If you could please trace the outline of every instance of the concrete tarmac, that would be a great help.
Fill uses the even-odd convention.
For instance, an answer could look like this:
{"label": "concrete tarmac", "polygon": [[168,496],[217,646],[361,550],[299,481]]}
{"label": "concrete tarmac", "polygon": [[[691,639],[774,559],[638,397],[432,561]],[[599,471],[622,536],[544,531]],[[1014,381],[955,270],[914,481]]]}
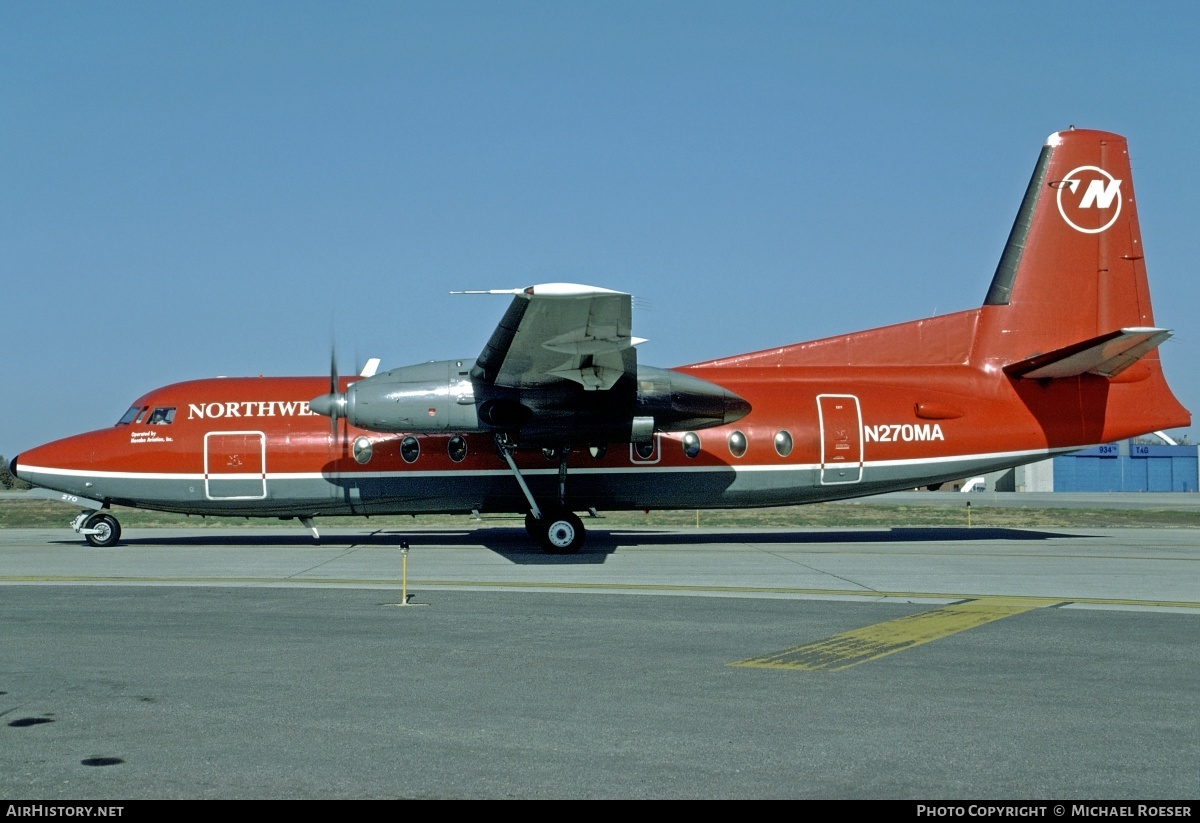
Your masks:
{"label": "concrete tarmac", "polygon": [[533,549],[519,526],[329,531],[317,545],[303,528],[128,530],[120,547],[92,550],[69,530],[0,530],[0,795],[41,799],[236,798],[602,798],[1195,799],[1200,792],[1200,647],[1200,534],[1187,530],[966,529],[606,530],[601,520],[580,556],[547,556]]}

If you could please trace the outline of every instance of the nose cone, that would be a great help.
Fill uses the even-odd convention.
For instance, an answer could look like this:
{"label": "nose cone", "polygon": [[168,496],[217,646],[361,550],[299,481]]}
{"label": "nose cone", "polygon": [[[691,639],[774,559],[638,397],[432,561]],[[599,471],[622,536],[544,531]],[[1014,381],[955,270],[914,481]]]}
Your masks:
{"label": "nose cone", "polygon": [[17,484],[15,488],[24,489],[30,486],[40,487],[45,486],[45,477],[40,475],[37,470],[42,461],[38,460],[43,456],[42,451],[43,447],[37,447],[18,454],[4,464],[0,464],[0,475],[8,475],[2,478],[6,484]]}
{"label": "nose cone", "polygon": [[123,448],[128,449],[129,437],[127,430],[121,427],[112,428],[80,434],[47,443],[25,450],[8,462],[8,468],[17,479],[35,486],[94,498],[96,494],[93,484],[97,476],[130,470]]}
{"label": "nose cone", "polygon": [[26,450],[16,455],[4,465],[0,465],[0,474],[9,474],[8,482],[16,481],[21,489],[31,486],[40,487],[49,487],[47,483],[48,479],[45,467],[54,465],[48,458],[47,449],[54,444],[47,444]]}
{"label": "nose cone", "polygon": [[54,464],[47,460],[47,449],[54,444],[48,444],[25,450],[6,462],[0,465],[0,475],[8,475],[2,478],[5,482],[0,487],[15,481],[20,484],[17,488],[23,489],[29,486],[45,487],[47,479],[45,471],[42,467]]}
{"label": "nose cone", "polygon": [[25,480],[21,476],[18,469],[18,461],[21,455],[18,455],[8,462],[8,471],[11,476],[18,479]]}

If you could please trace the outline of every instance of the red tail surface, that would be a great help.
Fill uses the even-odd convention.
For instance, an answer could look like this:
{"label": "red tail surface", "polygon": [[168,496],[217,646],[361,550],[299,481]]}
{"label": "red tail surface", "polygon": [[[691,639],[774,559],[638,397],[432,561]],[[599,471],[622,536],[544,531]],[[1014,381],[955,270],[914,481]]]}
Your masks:
{"label": "red tail surface", "polygon": [[1117,134],[1083,129],[1053,133],[1044,146],[983,307],[971,355],[973,365],[1008,366],[1040,356],[1069,349],[1125,329],[1152,329],[1154,324],[1126,140]]}
{"label": "red tail surface", "polygon": [[889,369],[889,381],[917,380],[929,387],[964,372],[943,367],[962,367],[975,376],[973,392],[1019,401],[985,426],[998,432],[1008,423],[1029,416],[1048,446],[1059,447],[1105,442],[1157,430],[1190,425],[1191,418],[1166,385],[1156,349],[1171,333],[1154,325],[1126,139],[1113,133],[1073,129],[1051,135],[1043,148],[983,306],[976,309],[697,364],[693,368],[807,368],[820,367]]}

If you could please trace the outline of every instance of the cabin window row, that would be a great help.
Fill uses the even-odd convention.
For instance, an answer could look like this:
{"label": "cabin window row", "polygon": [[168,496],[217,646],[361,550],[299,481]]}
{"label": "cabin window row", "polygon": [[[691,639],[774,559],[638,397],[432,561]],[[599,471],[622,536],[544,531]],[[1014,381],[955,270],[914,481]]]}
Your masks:
{"label": "cabin window row", "polygon": [[[746,454],[749,445],[747,436],[741,430],[735,430],[728,435],[727,444],[730,454],[736,458],[741,458]],[[794,443],[791,433],[785,430],[780,430],[774,435],[773,442],[775,451],[781,457],[788,457],[793,449]],[[701,443],[700,436],[694,432],[688,432],[681,438],[681,444],[684,455],[689,458],[694,458],[698,456],[701,450]]]}
{"label": "cabin window row", "polygon": [[[727,443],[731,456],[741,458],[746,454],[749,445],[747,435],[738,429],[728,435]],[[420,441],[410,434],[402,439],[400,446],[400,454],[406,463],[413,463],[419,458],[421,450]],[[780,430],[773,437],[774,450],[781,457],[788,457],[794,448],[793,436],[787,430]],[[461,435],[454,435],[447,443],[447,452],[452,461],[461,462],[467,455],[467,442]],[[696,458],[701,450],[701,438],[694,432],[686,432],[681,439],[681,445],[686,458]],[[654,457],[654,443],[634,445],[634,451],[643,461]],[[602,445],[589,447],[588,451],[594,459],[604,458],[608,448]],[[561,454],[560,450],[552,448],[542,449],[544,457],[550,461],[557,461]],[[368,450],[366,460],[359,460],[362,464],[371,458]],[[358,459],[357,449],[354,456]]]}
{"label": "cabin window row", "polygon": [[[421,453],[421,443],[415,436],[407,435],[401,440],[399,450],[402,459],[407,463],[411,464],[417,461]],[[466,457],[469,450],[465,438],[460,435],[454,435],[447,441],[447,454],[453,462],[462,462]]]}

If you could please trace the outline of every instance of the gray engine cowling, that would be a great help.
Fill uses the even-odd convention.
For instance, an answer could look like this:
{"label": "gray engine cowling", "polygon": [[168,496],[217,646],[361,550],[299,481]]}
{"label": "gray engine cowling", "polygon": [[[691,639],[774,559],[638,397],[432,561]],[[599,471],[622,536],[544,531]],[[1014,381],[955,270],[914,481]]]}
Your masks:
{"label": "gray engine cowling", "polygon": [[596,392],[566,379],[528,388],[501,387],[470,379],[470,360],[437,361],[394,369],[350,384],[345,391],[320,396],[309,403],[315,413],[344,418],[353,425],[372,431],[395,433],[503,432],[519,443],[548,445],[638,441],[647,439],[653,431],[667,432],[707,428],[735,421],[749,412],[751,406],[738,395],[707,381],[677,371],[638,365],[636,380],[625,374],[611,388]]}

